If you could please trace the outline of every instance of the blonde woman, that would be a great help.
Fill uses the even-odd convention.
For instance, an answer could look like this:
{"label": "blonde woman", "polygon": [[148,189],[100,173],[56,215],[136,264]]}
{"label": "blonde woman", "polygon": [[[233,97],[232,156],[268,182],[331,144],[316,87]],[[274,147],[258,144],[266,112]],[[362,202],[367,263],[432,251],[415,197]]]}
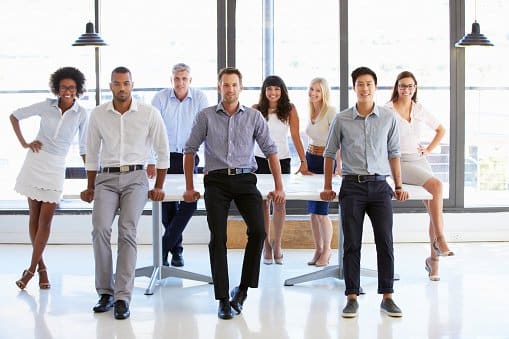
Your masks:
{"label": "blonde woman", "polygon": [[[309,119],[306,131],[308,138],[308,145],[306,155],[306,159],[309,171],[316,174],[323,174],[323,167],[324,161],[323,154],[329,129],[336,112],[335,108],[329,105],[330,91],[328,83],[325,78],[312,78],[308,91],[309,103]],[[329,202],[321,201],[308,201],[308,211],[310,215],[311,226],[313,237],[315,244],[315,252],[312,258],[307,265],[324,266],[328,265],[331,254],[332,226],[331,221],[328,215]]]}
{"label": "blonde woman", "polygon": [[[401,168],[403,183],[423,186],[434,198],[423,201],[429,215],[430,256],[425,261],[425,266],[430,280],[435,281],[439,280],[438,265],[440,256],[451,256],[455,254],[449,249],[443,232],[442,193],[442,182],[434,176],[425,157],[439,144],[445,133],[445,127],[417,101],[417,82],[415,77],[411,72],[405,71],[397,76],[390,102],[386,105],[397,113],[400,134],[401,158]],[[435,135],[430,144],[426,146],[421,145],[421,130],[424,126],[435,130]]]}

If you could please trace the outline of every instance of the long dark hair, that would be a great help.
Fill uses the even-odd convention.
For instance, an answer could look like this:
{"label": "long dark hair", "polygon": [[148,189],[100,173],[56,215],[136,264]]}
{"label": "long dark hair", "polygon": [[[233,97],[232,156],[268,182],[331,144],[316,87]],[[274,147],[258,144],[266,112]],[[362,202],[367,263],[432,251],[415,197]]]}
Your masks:
{"label": "long dark hair", "polygon": [[266,89],[271,86],[279,87],[281,90],[281,96],[277,104],[277,116],[280,121],[287,123],[289,119],[289,114],[292,109],[292,105],[290,101],[287,88],[283,80],[279,76],[271,75],[267,76],[262,85],[261,91],[257,108],[268,121],[269,101],[266,96]]}
{"label": "long dark hair", "polygon": [[[404,71],[400,73],[399,73],[396,79],[390,101],[393,102],[397,101],[399,97],[398,86],[399,81],[404,78],[412,78],[415,84],[416,87],[417,85],[417,81],[414,75],[409,71]],[[414,93],[412,97],[412,101],[417,102],[417,86]]]}

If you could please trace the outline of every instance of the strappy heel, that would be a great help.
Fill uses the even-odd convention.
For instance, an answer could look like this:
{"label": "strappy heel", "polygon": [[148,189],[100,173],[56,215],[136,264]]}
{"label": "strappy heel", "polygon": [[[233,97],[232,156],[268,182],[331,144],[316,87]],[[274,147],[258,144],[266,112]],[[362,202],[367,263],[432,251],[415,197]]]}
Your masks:
{"label": "strappy heel", "polygon": [[431,263],[431,261],[436,262],[440,261],[439,260],[438,258],[428,257],[425,261],[425,268],[428,273],[428,276],[431,281],[438,281],[440,280],[440,276],[438,274],[434,275],[431,274],[432,270]]}
{"label": "strappy heel", "polygon": [[[31,278],[34,276],[34,273],[30,271],[27,269],[28,270],[24,270],[20,279],[15,282],[18,287],[22,290],[24,290],[26,287]],[[26,283],[25,281],[24,283],[23,279],[27,279]]]}
{"label": "strappy heel", "polygon": [[[49,281],[48,277],[46,268],[40,268],[42,269],[38,269],[39,279],[39,285],[40,289],[50,289],[51,285],[49,282]],[[46,274],[46,278],[48,281],[45,282],[41,282],[41,276],[42,274]]]}
{"label": "strappy heel", "polygon": [[432,246],[437,256],[453,256],[455,255],[454,252],[453,252],[449,250],[445,251],[441,251],[438,245],[439,240],[441,240],[444,238],[442,237],[438,237],[432,242]]}

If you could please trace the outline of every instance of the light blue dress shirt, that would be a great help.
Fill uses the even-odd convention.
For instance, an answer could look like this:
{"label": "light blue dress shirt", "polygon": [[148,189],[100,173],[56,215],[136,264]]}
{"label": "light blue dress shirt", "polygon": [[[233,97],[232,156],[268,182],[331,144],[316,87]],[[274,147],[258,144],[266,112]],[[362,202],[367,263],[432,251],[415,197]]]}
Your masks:
{"label": "light blue dress shirt", "polygon": [[189,88],[187,96],[181,101],[176,97],[173,88],[169,88],[158,92],[154,97],[151,104],[160,111],[166,127],[169,144],[169,152],[175,152],[182,153],[191,130],[194,119],[198,112],[209,106],[207,98],[201,90]]}
{"label": "light blue dress shirt", "polygon": [[254,109],[240,105],[236,113],[230,116],[220,103],[216,106],[212,106],[200,111],[196,118],[184,151],[186,153],[197,153],[201,144],[205,142],[205,173],[216,169],[235,168],[249,168],[255,171],[257,166],[254,154],[254,146],[255,140],[266,157],[277,152],[277,147],[275,143],[270,137],[267,123],[260,112]]}
{"label": "light blue dress shirt", "polygon": [[373,111],[365,118],[360,116],[355,106],[345,110],[336,115],[329,130],[329,132],[324,157],[335,158],[337,152],[339,149],[342,163],[342,175],[365,175],[369,174],[390,175],[391,173],[390,165],[388,160],[393,158],[400,157],[399,131],[396,117],[392,111],[388,108],[375,105]]}

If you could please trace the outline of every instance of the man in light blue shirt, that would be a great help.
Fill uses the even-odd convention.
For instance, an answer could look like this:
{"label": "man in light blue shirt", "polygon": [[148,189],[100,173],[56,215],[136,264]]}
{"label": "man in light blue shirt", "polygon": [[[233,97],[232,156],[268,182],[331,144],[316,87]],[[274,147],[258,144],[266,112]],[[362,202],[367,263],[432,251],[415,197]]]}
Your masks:
{"label": "man in light blue shirt", "polygon": [[[356,317],[358,308],[357,297],[360,292],[360,265],[363,222],[366,213],[369,217],[373,228],[377,254],[378,280],[378,293],[383,295],[381,310],[390,316],[401,317],[402,312],[392,299],[394,274],[394,265],[392,227],[393,223],[392,208],[392,197],[401,200],[406,200],[409,194],[402,189],[400,161],[399,135],[396,118],[390,109],[375,105],[374,98],[377,87],[377,78],[375,73],[367,67],[359,67],[352,72],[353,87],[357,97],[356,105],[336,115],[330,128],[324,155],[324,189],[320,195],[323,200],[329,201],[334,199],[336,195],[332,188],[331,182],[334,160],[340,149],[342,182],[339,194],[340,211],[344,238],[344,249],[343,266],[347,303],[342,312],[342,316],[346,318]],[[387,184],[386,177],[392,174],[395,185],[395,191]]]}
{"label": "man in light blue shirt", "polygon": [[[190,67],[182,63],[178,63],[172,67],[172,88],[165,89],[157,93],[152,100],[152,105],[160,111],[166,126],[168,136],[170,155],[170,167],[166,173],[170,174],[183,174],[183,150],[190,133],[194,119],[197,113],[208,106],[207,98],[201,90],[189,87],[192,80]],[[169,266],[168,257],[169,252],[172,252],[171,266],[184,267],[182,233],[197,207],[197,202],[189,203],[182,201],[180,202],[162,202],[162,222],[165,228],[162,240],[162,259],[163,265]],[[197,172],[199,158],[196,154],[194,171]]]}

